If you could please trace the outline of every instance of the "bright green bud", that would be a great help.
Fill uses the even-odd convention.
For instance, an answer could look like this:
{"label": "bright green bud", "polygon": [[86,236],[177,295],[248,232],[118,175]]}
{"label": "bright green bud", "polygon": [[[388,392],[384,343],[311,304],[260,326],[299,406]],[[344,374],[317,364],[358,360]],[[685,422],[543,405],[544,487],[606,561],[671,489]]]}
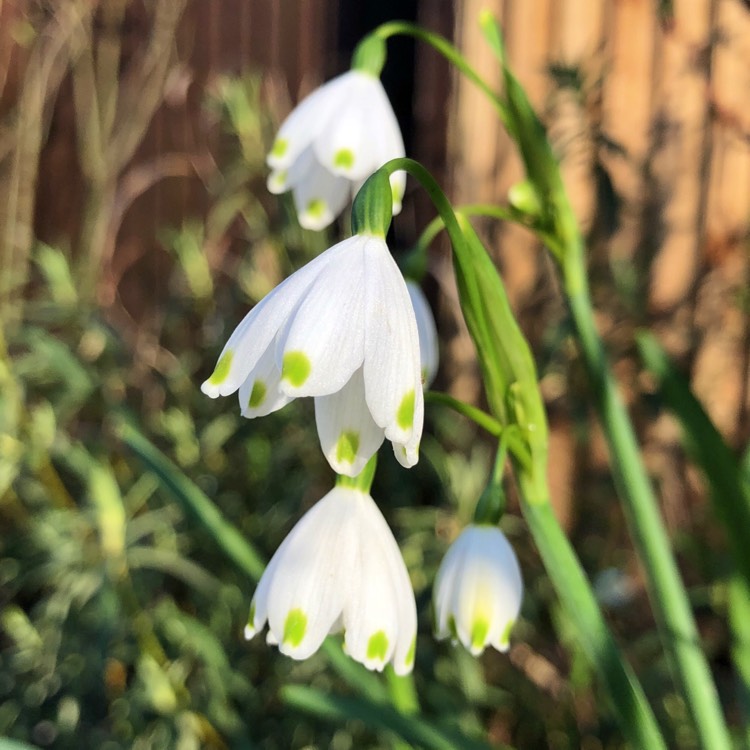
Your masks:
{"label": "bright green bud", "polygon": [[526,180],[517,183],[511,187],[508,193],[508,199],[511,205],[528,216],[536,217],[540,216],[542,209],[542,205],[537,192],[531,182]]}

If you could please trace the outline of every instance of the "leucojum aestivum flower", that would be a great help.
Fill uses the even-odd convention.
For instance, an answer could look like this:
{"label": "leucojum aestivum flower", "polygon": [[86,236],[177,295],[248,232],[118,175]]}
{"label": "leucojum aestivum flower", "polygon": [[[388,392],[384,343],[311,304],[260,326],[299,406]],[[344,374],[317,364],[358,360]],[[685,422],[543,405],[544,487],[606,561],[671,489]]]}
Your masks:
{"label": "leucojum aestivum flower", "polygon": [[[276,193],[291,188],[302,226],[318,229],[330,224],[368,177],[353,208],[353,236],[335,244],[298,270],[256,304],[231,334],[202,390],[212,398],[238,393],[241,414],[248,419],[270,414],[298,397],[313,396],[318,437],[327,462],[339,476],[335,487],[302,516],[273,556],[256,589],[245,634],[249,639],[268,625],[267,641],[292,658],[303,659],[316,652],[328,634],[342,632],[344,651],[370,669],[381,670],[389,663],[398,675],[409,673],[414,665],[418,615],[408,573],[394,537],[370,493],[376,453],[385,439],[391,441],[396,459],[407,469],[417,464],[424,417],[423,387],[433,381],[438,365],[437,332],[428,303],[415,281],[406,282],[385,241],[392,214],[399,210],[406,173],[378,170],[385,161],[404,155],[401,133],[377,75],[356,69],[313,92],[284,122],[267,160],[272,168],[268,186]],[[511,603],[495,600],[512,590],[493,583],[501,579],[507,556],[486,556],[483,565],[462,554],[471,528],[448,554],[438,579],[449,584],[437,590],[437,610],[448,612],[455,636],[475,654],[488,643],[503,649],[519,608],[521,587],[515,586]],[[478,649],[477,621],[482,616],[487,626]],[[472,638],[464,638],[465,627],[471,628]],[[437,636],[445,635],[439,619]],[[496,633],[501,618],[502,635]]]}

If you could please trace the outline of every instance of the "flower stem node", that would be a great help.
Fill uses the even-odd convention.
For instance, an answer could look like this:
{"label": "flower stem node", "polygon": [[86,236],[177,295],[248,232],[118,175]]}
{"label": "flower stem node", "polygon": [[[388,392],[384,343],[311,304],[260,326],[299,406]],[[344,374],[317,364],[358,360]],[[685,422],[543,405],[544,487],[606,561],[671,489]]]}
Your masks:
{"label": "flower stem node", "polygon": [[385,238],[392,219],[392,193],[390,181],[386,172],[378,170],[369,177],[356,195],[352,208],[352,231],[357,234],[367,234],[377,237]]}
{"label": "flower stem node", "polygon": [[303,516],[276,552],[263,575],[253,598],[245,635],[249,640],[268,623],[267,641],[292,658],[304,659],[316,652],[328,634],[344,631],[344,651],[369,669],[380,671],[390,662],[399,676],[412,671],[417,622],[415,601],[407,571],[393,535],[369,493],[348,486],[337,486]]}
{"label": "flower stem node", "polygon": [[319,441],[331,466],[337,473],[356,477],[386,438],[392,442],[397,459],[407,468],[417,463],[424,414],[419,339],[414,310],[404,280],[383,239],[367,235],[356,235],[330,248],[276,287],[248,314],[231,335],[220,356],[215,371],[202,385],[203,392],[213,398],[239,391],[241,415],[250,418],[267,415],[299,396],[314,396]]}
{"label": "flower stem node", "polygon": [[505,535],[494,525],[469,525],[459,536],[448,551],[439,568],[434,585],[433,596],[436,637],[442,639],[450,636],[455,644],[460,641],[474,656],[481,654],[488,645],[503,652],[508,650],[510,633],[519,613],[523,594],[523,584],[519,565],[515,554]]}
{"label": "flower stem node", "polygon": [[[300,225],[308,229],[321,230],[331,224],[372,173],[391,159],[405,156],[404,144],[396,117],[377,73],[367,68],[352,70],[337,77],[315,90],[296,107],[282,124],[266,160],[271,170],[267,183],[269,191],[276,194],[292,191]],[[394,215],[400,212],[406,177],[405,172],[396,172],[389,179],[391,187],[389,209]]]}

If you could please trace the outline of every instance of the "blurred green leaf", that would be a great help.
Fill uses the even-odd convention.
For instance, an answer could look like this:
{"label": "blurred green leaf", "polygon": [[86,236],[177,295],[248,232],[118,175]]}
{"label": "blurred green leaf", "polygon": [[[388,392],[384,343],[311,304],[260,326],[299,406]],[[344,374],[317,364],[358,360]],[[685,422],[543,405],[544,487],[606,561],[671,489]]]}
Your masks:
{"label": "blurred green leaf", "polygon": [[0,737],[0,750],[41,750],[38,746],[16,740]]}
{"label": "blurred green leaf", "polygon": [[125,444],[138,455],[161,480],[164,485],[177,500],[202,523],[211,534],[218,545],[235,564],[255,582],[259,580],[265,566],[260,556],[246,539],[239,533],[235,527],[224,519],[219,511],[209,498],[130,423],[121,418],[116,425],[116,433]]}
{"label": "blurred green leaf", "polygon": [[640,354],[646,366],[657,378],[661,395],[682,426],[687,449],[691,457],[701,468],[709,482],[714,509],[725,528],[734,560],[746,581],[750,581],[750,490],[741,473],[738,461],[693,393],[686,378],[677,371],[654,336],[647,332],[641,332],[637,338]]}
{"label": "blurred green leaf", "polygon": [[34,257],[48,285],[53,301],[58,305],[64,308],[73,308],[78,301],[76,286],[71,274],[71,270],[66,257],[63,252],[44,243],[38,243]]}
{"label": "blurred green leaf", "polygon": [[408,742],[413,743],[417,746],[437,750],[487,750],[490,746],[480,741],[464,737],[454,730],[437,726],[418,716],[404,715],[389,707],[366,699],[332,695],[310,687],[299,685],[289,685],[281,688],[281,697],[289,705],[325,720],[337,722],[358,719],[372,728],[395,733]]}

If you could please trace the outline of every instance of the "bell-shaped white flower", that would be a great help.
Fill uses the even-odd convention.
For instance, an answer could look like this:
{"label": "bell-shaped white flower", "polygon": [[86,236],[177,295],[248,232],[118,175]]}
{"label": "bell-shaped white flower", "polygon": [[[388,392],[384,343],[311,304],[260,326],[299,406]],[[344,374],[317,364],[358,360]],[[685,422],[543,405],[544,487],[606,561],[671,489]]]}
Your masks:
{"label": "bell-shaped white flower", "polygon": [[344,649],[350,656],[370,669],[381,671],[388,662],[397,674],[407,674],[413,668],[417,621],[415,600],[406,568],[396,542],[385,520],[370,495],[359,489],[338,486],[310,509],[295,526],[274,555],[264,573],[253,598],[245,636],[250,639],[269,622],[268,642],[279,647],[281,652],[295,659],[304,659],[316,652],[328,634],[344,630]]}
{"label": "bell-shaped white flower", "polygon": [[[388,161],[405,155],[404,144],[396,117],[380,80],[377,76],[363,70],[352,70],[337,77],[315,90],[298,105],[283,122],[267,159],[272,171],[268,179],[268,190],[277,194],[292,190],[299,221],[304,228],[322,230],[336,218],[370,175]],[[405,186],[406,173],[400,170],[390,177],[393,199],[393,214],[400,212]]]}
{"label": "bell-shaped white flower", "polygon": [[212,375],[202,385],[203,392],[213,398],[239,391],[241,414],[250,418],[271,413],[298,396],[315,396],[316,421],[322,448],[332,468],[341,475],[356,476],[386,438],[392,442],[397,460],[407,468],[417,463],[424,411],[417,324],[404,280],[383,238],[357,234],[327,250],[284,281],[255,306],[234,331],[225,346]]}
{"label": "bell-shaped white flower", "polygon": [[428,302],[420,286],[414,281],[407,279],[406,284],[414,310],[417,324],[419,343],[422,379],[424,388],[429,388],[437,372],[439,360],[439,351],[438,338],[435,320]]}
{"label": "bell-shaped white flower", "polygon": [[480,655],[489,644],[500,651],[508,650],[510,633],[519,613],[523,594],[523,584],[517,558],[505,535],[494,525],[470,525],[462,532],[449,549],[438,570],[433,591],[436,637],[442,639],[451,636],[455,642],[459,641],[474,655]]}

